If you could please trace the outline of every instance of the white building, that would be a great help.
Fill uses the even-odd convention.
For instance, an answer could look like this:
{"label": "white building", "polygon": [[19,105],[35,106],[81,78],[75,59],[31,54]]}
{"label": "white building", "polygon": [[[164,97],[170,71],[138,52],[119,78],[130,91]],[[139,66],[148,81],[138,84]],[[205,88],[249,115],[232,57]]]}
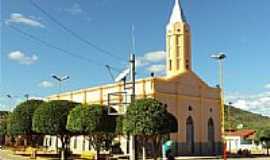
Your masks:
{"label": "white building", "polygon": [[262,149],[261,145],[256,145],[255,140],[254,140],[256,136],[256,131],[254,130],[248,129],[245,129],[236,131],[235,130],[227,131],[225,133],[225,139],[227,147],[227,151],[231,153],[237,153],[237,151],[242,150],[248,150],[252,152],[257,150],[261,150]]}

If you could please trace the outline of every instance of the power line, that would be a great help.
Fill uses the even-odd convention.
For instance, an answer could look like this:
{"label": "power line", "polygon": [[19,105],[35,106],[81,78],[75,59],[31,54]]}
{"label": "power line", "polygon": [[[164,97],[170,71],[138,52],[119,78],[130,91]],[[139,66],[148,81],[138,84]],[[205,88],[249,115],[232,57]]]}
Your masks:
{"label": "power line", "polygon": [[114,58],[115,59],[119,61],[120,60],[126,61],[123,58],[113,54],[107,50],[104,49],[93,43],[86,39],[85,39],[78,34],[76,33],[75,32],[64,25],[62,23],[52,16],[42,8],[33,1],[35,0],[29,0],[34,7],[39,10],[45,15],[52,21],[59,26],[65,31],[67,32],[80,41],[95,49],[101,53],[103,53]]}
{"label": "power line", "polygon": [[[10,28],[23,35],[26,37],[27,37],[40,43],[49,48],[52,48],[61,52],[68,55],[78,59],[83,60],[87,62],[95,65],[99,67],[105,67],[108,65],[106,64],[98,63],[94,60],[93,59],[89,59],[88,57],[81,56],[67,50],[54,45],[43,40],[37,37],[22,30],[14,26],[10,25],[9,26]],[[119,71],[119,69],[112,67],[110,68],[114,69],[112,70]]]}

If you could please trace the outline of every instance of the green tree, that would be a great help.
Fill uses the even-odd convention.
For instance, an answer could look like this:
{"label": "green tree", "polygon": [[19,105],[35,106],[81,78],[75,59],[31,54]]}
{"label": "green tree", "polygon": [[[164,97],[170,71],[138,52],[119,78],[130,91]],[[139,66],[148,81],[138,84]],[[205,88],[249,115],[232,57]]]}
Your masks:
{"label": "green tree", "polygon": [[72,101],[60,100],[54,100],[56,101],[52,101],[42,104],[35,112],[33,118],[33,127],[32,125],[33,130],[39,133],[46,135],[54,135],[61,140],[61,145],[62,143],[61,150],[61,159],[66,159],[67,154],[69,150],[69,146],[70,138],[73,134],[66,129],[67,118],[70,110],[72,110],[79,103],[70,102]]}
{"label": "green tree", "polygon": [[269,155],[270,143],[270,128],[263,130],[260,135],[260,139],[262,143],[264,148],[266,148],[267,152],[267,155]]}
{"label": "green tree", "polygon": [[5,139],[7,134],[7,128],[8,114],[10,114],[6,111],[0,111],[0,140],[1,138],[0,144],[4,144],[5,143]]}
{"label": "green tree", "polygon": [[13,136],[17,136],[20,135],[25,137],[24,144],[25,146],[30,144],[33,145],[33,141],[32,139],[35,134],[36,134],[32,129],[32,118],[35,111],[42,103],[45,103],[43,101],[39,100],[28,100],[16,106],[16,107],[13,112],[9,115],[9,118],[7,126],[7,130],[9,134]]}
{"label": "green tree", "polygon": [[0,136],[5,136],[7,133],[7,119],[6,118],[1,120],[0,121]]}
{"label": "green tree", "polygon": [[107,114],[107,110],[104,106],[98,105],[80,105],[76,107],[75,107],[70,113],[68,117],[67,128],[68,129],[72,132],[78,134],[86,135],[89,139],[90,143],[97,153],[97,159],[99,159],[100,152],[102,149],[106,149],[106,150],[111,146],[111,142],[114,137],[116,125],[116,116],[111,116]]}
{"label": "green tree", "polygon": [[10,113],[6,112],[0,111],[0,136],[5,136],[7,133],[7,126],[8,114]]}
{"label": "green tree", "polygon": [[167,112],[166,105],[161,104],[161,103],[154,99],[141,99],[137,100],[128,107],[126,115],[123,122],[123,128],[124,132],[130,135],[138,136],[140,140],[141,138],[143,149],[146,141],[151,140],[153,144],[154,159],[157,159],[161,151],[161,147],[162,137],[171,133],[177,131],[177,121],[174,116]]}

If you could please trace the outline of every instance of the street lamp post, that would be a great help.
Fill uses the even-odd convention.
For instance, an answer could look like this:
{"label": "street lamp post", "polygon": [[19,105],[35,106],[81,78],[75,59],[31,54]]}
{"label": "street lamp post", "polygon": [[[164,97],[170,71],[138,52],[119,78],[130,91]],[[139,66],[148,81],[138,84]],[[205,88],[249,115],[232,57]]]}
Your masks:
{"label": "street lamp post", "polygon": [[226,149],[226,145],[224,135],[224,75],[223,64],[224,60],[226,57],[226,55],[222,52],[219,53],[211,55],[211,59],[212,58],[218,62],[219,66],[219,77],[220,91],[221,101],[220,105],[221,109],[220,115],[221,119],[221,134],[224,145],[224,159],[226,159],[226,154],[225,156]]}
{"label": "street lamp post", "polygon": [[60,98],[59,95],[61,91],[62,82],[66,81],[66,80],[70,79],[70,77],[66,75],[62,77],[58,76],[54,74],[52,74],[51,77],[56,80],[57,80],[59,88],[58,96],[58,100]]}
{"label": "street lamp post", "polygon": [[[7,94],[6,97],[11,100],[10,102],[12,103],[14,102],[11,102],[13,98],[14,98],[14,96],[10,94]],[[12,106],[9,106],[8,109],[8,110],[11,114],[12,110]]]}
{"label": "street lamp post", "polygon": [[28,101],[30,96],[28,95],[30,94],[26,94],[23,96],[27,99],[25,100]]}
{"label": "street lamp post", "polygon": [[[60,99],[60,95],[62,82],[66,81],[66,80],[70,79],[70,77],[66,75],[61,77],[54,74],[52,74],[51,77],[56,80],[57,80],[59,88],[58,97],[57,95],[58,101]],[[56,150],[58,153],[58,138],[56,135],[55,148],[56,146]]]}
{"label": "street lamp post", "polygon": [[[23,96],[18,96],[10,94],[6,94],[6,97],[11,100],[15,98],[19,98]],[[26,101],[28,101],[30,96],[28,95],[30,94],[26,94],[22,97],[26,98]],[[8,109],[11,113],[12,110],[12,108],[10,105],[10,108]]]}

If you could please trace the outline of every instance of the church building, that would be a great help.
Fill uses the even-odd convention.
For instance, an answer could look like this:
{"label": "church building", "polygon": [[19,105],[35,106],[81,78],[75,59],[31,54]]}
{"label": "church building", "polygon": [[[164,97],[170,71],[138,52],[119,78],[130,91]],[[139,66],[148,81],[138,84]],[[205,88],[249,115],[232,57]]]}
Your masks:
{"label": "church building", "polygon": [[[219,88],[211,87],[198,76],[192,69],[191,33],[191,29],[185,17],[178,0],[175,0],[175,2],[170,19],[166,27],[166,35],[163,36],[166,38],[166,76],[158,77],[152,77],[136,80],[136,99],[149,97],[154,98],[166,105],[169,112],[173,114],[177,118],[178,124],[178,132],[170,135],[171,139],[177,142],[177,155],[203,155],[220,154],[222,149],[221,122],[221,99],[220,94],[221,90]],[[67,92],[49,96],[46,98],[49,100],[69,100],[82,103],[108,105],[108,95],[116,93],[121,93],[126,91],[125,87],[123,82],[116,82],[116,83],[104,85]],[[81,137],[72,137],[70,149],[76,154],[88,149],[88,142]],[[124,152],[126,152],[126,138],[121,138],[121,146]],[[125,98],[116,95],[115,101],[121,103]],[[121,110],[118,105],[115,110]]]}

